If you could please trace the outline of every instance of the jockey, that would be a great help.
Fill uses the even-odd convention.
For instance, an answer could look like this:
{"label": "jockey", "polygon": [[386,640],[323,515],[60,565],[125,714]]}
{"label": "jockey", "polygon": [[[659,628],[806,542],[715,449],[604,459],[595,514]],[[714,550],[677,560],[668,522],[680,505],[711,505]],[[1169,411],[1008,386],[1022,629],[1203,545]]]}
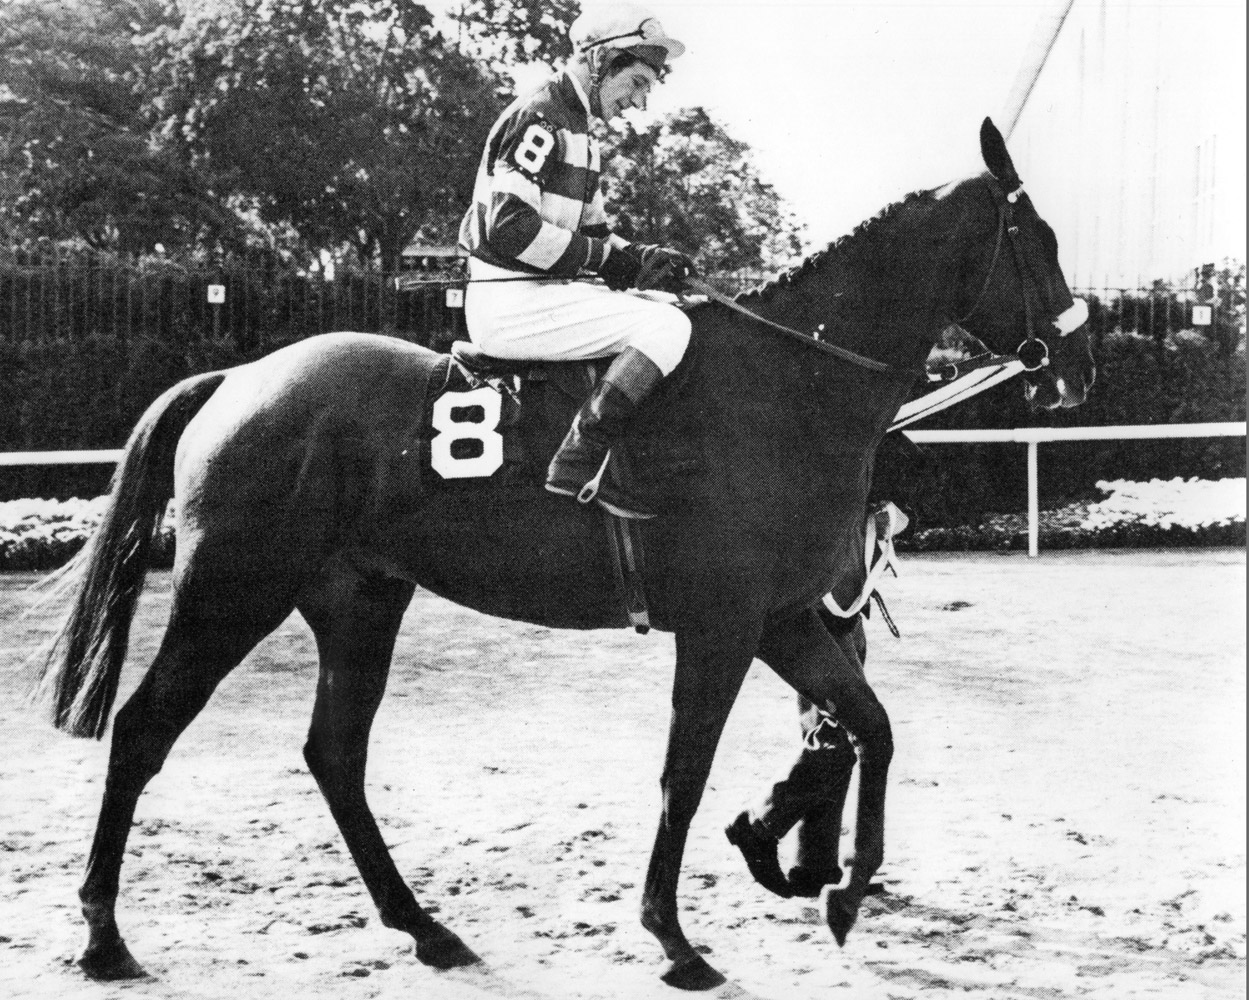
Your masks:
{"label": "jockey", "polygon": [[[625,290],[677,292],[694,268],[686,254],[664,247],[631,243],[609,231],[600,184],[600,152],[590,130],[591,115],[607,122],[629,108],[645,109],[649,91],[666,73],[668,60],[684,53],[683,44],[667,36],[660,23],[641,6],[625,3],[588,8],[569,28],[575,52],[564,68],[535,91],[516,100],[492,127],[478,172],[471,206],[462,223],[458,242],[470,254],[465,314],[470,337],[487,354],[510,359],[575,360],[616,356],[582,408],[549,467],[546,490],[588,501],[594,499],[620,517],[653,516],[627,499],[602,475],[611,445],[623,433],[639,404],[682,359],[691,333],[688,317],[671,303]],[[574,280],[585,273],[599,275],[604,283]]]}

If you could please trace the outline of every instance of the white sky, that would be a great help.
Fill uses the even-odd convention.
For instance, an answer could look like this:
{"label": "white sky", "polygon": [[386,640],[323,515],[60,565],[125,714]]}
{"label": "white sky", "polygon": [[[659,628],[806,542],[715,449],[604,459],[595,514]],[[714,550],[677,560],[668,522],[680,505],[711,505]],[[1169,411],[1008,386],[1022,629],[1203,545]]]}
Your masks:
{"label": "white sky", "polygon": [[[1038,20],[1060,6],[1051,1],[1005,3],[1000,0],[872,0],[868,2],[777,0],[768,4],[741,0],[651,0],[647,5],[688,49],[651,102],[651,112],[661,114],[684,106],[703,105],[736,137],[750,144],[765,178],[772,182],[807,226],[812,245],[822,245],[913,189],[934,187],[979,168],[978,129],[984,115],[1000,116]],[[1130,5],[1140,14],[1208,22],[1212,39],[1224,47],[1208,61],[1185,68],[1198,78],[1209,76],[1212,102],[1224,101],[1229,88],[1244,90],[1244,0],[1105,0],[1110,11]],[[1076,0],[1077,7],[1102,4],[1102,0]],[[1243,121],[1237,138],[1244,146]]]}

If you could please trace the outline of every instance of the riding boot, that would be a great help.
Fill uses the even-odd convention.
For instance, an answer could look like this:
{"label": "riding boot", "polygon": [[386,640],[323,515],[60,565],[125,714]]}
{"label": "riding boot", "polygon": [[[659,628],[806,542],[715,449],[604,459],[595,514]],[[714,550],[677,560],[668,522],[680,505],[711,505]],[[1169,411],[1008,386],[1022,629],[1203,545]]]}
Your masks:
{"label": "riding boot", "polygon": [[653,517],[654,513],[626,497],[602,475],[611,445],[622,437],[640,402],[653,391],[662,379],[662,372],[645,354],[633,348],[626,348],[612,363],[575,416],[572,426],[549,466],[546,487],[547,491],[575,497],[584,503],[594,499],[611,512],[619,516],[638,519]]}

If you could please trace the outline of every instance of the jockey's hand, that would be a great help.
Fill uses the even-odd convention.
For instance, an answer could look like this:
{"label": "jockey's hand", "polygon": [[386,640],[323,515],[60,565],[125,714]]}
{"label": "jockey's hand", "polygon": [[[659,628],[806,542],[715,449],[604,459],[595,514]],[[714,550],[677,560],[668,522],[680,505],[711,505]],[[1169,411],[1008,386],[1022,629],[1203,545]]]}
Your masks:
{"label": "jockey's hand", "polygon": [[692,258],[673,248],[650,245],[639,247],[642,265],[636,281],[637,288],[644,290],[657,290],[677,294],[684,289],[687,279],[697,274]]}
{"label": "jockey's hand", "polygon": [[681,291],[687,278],[696,274],[694,264],[688,256],[672,248],[642,244],[629,244],[613,247],[598,272],[610,289],[619,291],[634,287],[644,290],[659,290],[674,293]]}
{"label": "jockey's hand", "polygon": [[628,244],[623,246],[613,246],[599,270],[599,274],[610,289],[617,291],[622,291],[636,286],[643,267],[642,245]]}

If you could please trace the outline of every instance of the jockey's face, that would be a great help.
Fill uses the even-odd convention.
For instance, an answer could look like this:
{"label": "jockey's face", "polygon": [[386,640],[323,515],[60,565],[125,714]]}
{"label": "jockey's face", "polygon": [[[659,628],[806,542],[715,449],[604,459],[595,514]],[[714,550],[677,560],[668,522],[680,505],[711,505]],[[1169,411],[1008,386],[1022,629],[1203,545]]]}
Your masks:
{"label": "jockey's face", "polygon": [[604,120],[609,121],[629,108],[645,109],[650,90],[658,80],[655,70],[645,63],[638,62],[609,75],[600,83],[599,96]]}

